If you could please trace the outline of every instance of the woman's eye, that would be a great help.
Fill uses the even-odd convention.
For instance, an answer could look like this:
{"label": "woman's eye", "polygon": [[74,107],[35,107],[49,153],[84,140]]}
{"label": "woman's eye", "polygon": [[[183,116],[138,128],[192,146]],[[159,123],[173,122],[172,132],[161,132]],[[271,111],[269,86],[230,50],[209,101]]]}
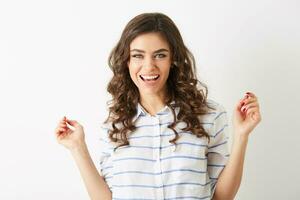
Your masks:
{"label": "woman's eye", "polygon": [[[167,56],[164,54],[157,54],[153,57],[158,58],[163,58]],[[143,58],[143,55],[141,54],[135,54],[131,56],[134,58]]]}
{"label": "woman's eye", "polygon": [[143,56],[140,54],[134,54],[136,55],[132,55],[132,57],[137,58],[141,58]]}
{"label": "woman's eye", "polygon": [[162,58],[166,57],[166,55],[164,54],[158,54],[156,55],[155,56],[155,57]]}

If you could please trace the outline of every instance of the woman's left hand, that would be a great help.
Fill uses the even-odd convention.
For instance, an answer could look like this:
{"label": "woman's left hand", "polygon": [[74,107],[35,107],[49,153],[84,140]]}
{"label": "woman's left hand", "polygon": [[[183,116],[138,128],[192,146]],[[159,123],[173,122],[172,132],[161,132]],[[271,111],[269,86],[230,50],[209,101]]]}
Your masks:
{"label": "woman's left hand", "polygon": [[261,120],[261,115],[260,115],[258,99],[257,98],[253,93],[247,92],[244,98],[239,101],[236,106],[234,111],[233,118],[233,127],[235,136],[244,136],[248,137],[251,132],[257,125]]}

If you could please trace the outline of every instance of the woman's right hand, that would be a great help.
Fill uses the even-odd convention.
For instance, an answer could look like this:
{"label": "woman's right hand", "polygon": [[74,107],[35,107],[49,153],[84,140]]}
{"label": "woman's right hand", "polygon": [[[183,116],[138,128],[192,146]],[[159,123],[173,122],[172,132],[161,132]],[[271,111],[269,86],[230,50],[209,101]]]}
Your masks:
{"label": "woman's right hand", "polygon": [[64,118],[60,120],[55,130],[55,132],[56,138],[58,143],[61,144],[70,150],[76,149],[77,148],[85,144],[85,138],[84,133],[83,126],[76,121],[74,120],[70,120],[65,117],[62,117]]}

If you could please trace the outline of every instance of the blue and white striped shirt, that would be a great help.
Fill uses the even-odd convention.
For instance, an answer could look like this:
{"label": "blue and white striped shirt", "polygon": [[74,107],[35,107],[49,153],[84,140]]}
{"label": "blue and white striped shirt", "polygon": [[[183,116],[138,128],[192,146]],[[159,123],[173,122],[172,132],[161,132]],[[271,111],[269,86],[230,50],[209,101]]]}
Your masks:
{"label": "blue and white striped shirt", "polygon": [[[139,103],[137,109],[138,111],[133,120],[137,128],[128,138],[130,145],[120,147],[113,151],[118,144],[111,142],[108,137],[109,125],[103,123],[100,143],[101,152],[100,161],[100,173],[108,185],[112,193],[112,199],[119,200],[147,199],[148,200],[195,199],[203,199],[207,200],[212,198],[219,175],[223,168],[224,168],[229,156],[228,147],[228,123],[227,114],[223,106],[212,100],[208,99],[209,105],[215,107],[217,110],[209,112],[205,115],[201,115],[201,122],[206,130],[209,134],[211,142],[209,144],[206,137],[198,138],[189,131],[183,131],[180,129],[185,127],[186,123],[180,122],[175,128],[179,135],[175,152],[175,145],[169,142],[176,134],[166,126],[173,122],[173,116],[170,108],[166,106],[154,116],[151,116]],[[180,108],[176,108],[174,113],[178,114]]]}

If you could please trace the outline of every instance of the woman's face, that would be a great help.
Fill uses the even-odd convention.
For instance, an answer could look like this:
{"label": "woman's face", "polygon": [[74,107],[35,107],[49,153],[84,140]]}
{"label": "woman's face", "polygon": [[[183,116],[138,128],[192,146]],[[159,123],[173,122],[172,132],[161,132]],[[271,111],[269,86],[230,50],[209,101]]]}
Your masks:
{"label": "woman's face", "polygon": [[155,95],[164,96],[166,91],[166,81],[167,81],[171,64],[171,53],[167,41],[158,33],[146,33],[138,36],[131,42],[130,47],[130,58],[127,64],[128,64],[130,74],[131,78],[139,90],[140,94],[151,95]]}

